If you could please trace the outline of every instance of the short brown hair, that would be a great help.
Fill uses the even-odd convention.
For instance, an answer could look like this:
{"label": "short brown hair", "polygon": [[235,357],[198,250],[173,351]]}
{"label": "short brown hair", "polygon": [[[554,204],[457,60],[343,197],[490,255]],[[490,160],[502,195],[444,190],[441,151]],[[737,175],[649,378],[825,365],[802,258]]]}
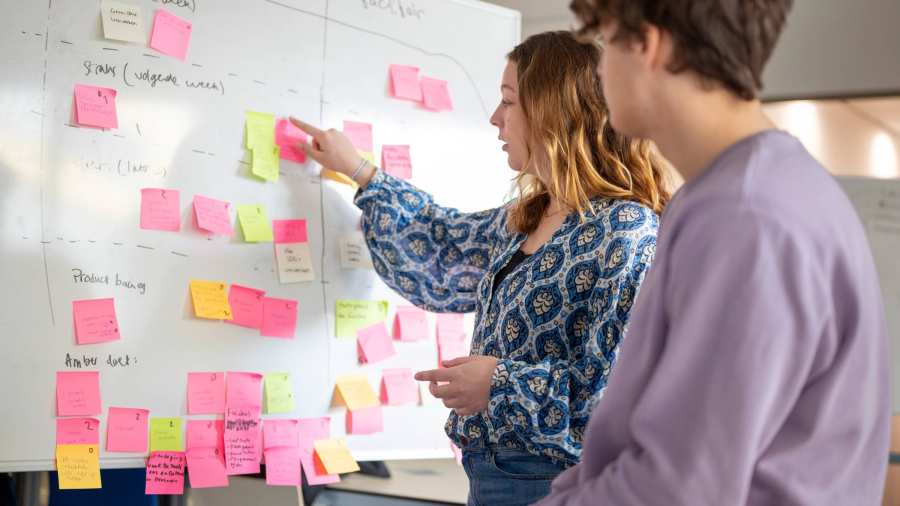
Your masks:
{"label": "short brown hair", "polygon": [[603,24],[612,21],[618,22],[617,32],[611,42],[643,40],[644,29],[648,24],[656,26],[671,35],[674,43],[674,55],[667,70],[674,73],[690,70],[707,80],[718,83],[745,100],[754,100],[762,88],[762,73],[783,28],[794,0],[572,0],[570,8],[582,22],[581,35],[594,35]]}
{"label": "short brown hair", "polygon": [[529,156],[533,157],[532,149],[543,149],[549,159],[549,177],[546,185],[531,173],[521,172],[517,180],[519,194],[509,211],[509,222],[512,229],[522,233],[531,233],[538,225],[552,195],[557,200],[583,217],[587,211],[592,211],[591,199],[601,197],[631,200],[644,205],[659,214],[670,198],[666,185],[666,167],[649,141],[633,140],[615,132],[610,125],[601,83],[596,71],[600,59],[597,47],[583,44],[570,31],[555,31],[533,35],[517,46],[508,55],[508,60],[516,65],[519,99],[529,128]]}

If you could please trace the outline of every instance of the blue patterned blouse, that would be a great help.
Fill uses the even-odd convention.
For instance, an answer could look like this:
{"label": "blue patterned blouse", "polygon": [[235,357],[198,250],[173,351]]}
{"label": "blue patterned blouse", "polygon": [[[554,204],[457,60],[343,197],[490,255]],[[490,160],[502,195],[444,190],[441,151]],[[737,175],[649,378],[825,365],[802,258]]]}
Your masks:
{"label": "blue patterned blouse", "polygon": [[493,287],[494,277],[518,249],[527,236],[508,231],[506,206],[470,214],[437,206],[430,195],[379,170],[365,189],[358,192],[354,201],[363,212],[363,228],[376,272],[390,286],[414,304],[432,312],[476,312],[471,354],[493,356],[500,359],[493,375],[488,410],[472,416],[459,416],[452,412],[445,427],[449,437],[462,449],[487,446],[517,447],[570,465],[579,462],[583,435],[590,412],[602,394],[639,287],[654,256],[659,218],[649,208],[627,200],[594,199],[594,209],[583,221],[573,212],[551,239],[516,267],[497,287]]}

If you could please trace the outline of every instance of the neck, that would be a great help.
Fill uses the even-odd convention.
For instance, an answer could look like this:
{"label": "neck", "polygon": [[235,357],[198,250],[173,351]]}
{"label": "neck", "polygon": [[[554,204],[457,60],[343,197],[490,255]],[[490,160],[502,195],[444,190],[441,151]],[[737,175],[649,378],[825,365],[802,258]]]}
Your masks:
{"label": "neck", "polygon": [[737,142],[764,130],[774,128],[774,124],[763,114],[760,102],[742,100],[723,90],[711,91],[698,91],[681,95],[678,100],[671,100],[663,107],[664,113],[659,116],[666,119],[660,122],[664,126],[648,136],[656,143],[662,153],[674,166],[687,183],[703,173],[718,155]]}

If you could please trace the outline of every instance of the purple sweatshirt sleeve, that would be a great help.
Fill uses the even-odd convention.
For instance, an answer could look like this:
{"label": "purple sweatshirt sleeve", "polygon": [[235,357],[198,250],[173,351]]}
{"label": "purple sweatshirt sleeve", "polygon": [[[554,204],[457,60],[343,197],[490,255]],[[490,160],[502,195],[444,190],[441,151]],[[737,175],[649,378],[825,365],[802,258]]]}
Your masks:
{"label": "purple sweatshirt sleeve", "polygon": [[[653,288],[665,289],[665,312],[670,325],[656,367],[636,402],[629,424],[631,443],[596,476],[580,481],[578,465],[554,482],[553,494],[540,505],[650,504],[744,504],[755,468],[754,457],[766,448],[794,405],[809,376],[816,354],[837,352],[806,340],[817,340],[824,330],[827,301],[821,295],[829,292],[825,277],[803,259],[817,252],[802,250],[776,217],[737,208],[720,212],[709,212],[686,223],[671,244],[669,277]],[[629,338],[624,339],[623,357],[629,353]],[[614,371],[610,389],[616,388]]]}

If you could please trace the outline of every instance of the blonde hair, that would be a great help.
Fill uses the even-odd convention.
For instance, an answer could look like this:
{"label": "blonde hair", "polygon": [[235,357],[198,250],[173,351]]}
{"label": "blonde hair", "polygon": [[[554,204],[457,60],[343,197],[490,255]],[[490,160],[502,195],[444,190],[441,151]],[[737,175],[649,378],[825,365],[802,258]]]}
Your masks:
{"label": "blonde hair", "polygon": [[552,197],[582,217],[592,210],[591,199],[601,197],[631,200],[646,205],[659,215],[671,196],[665,186],[665,167],[649,141],[632,140],[615,132],[608,122],[608,113],[596,69],[599,63],[599,51],[597,47],[580,43],[570,31],[555,31],[533,35],[514,48],[506,57],[517,66],[519,101],[529,125],[529,158],[526,168],[535,160],[534,149],[541,149],[550,162],[547,186],[533,174],[523,171],[515,178],[518,196],[509,211],[509,226],[517,232],[530,233],[536,229]]}

